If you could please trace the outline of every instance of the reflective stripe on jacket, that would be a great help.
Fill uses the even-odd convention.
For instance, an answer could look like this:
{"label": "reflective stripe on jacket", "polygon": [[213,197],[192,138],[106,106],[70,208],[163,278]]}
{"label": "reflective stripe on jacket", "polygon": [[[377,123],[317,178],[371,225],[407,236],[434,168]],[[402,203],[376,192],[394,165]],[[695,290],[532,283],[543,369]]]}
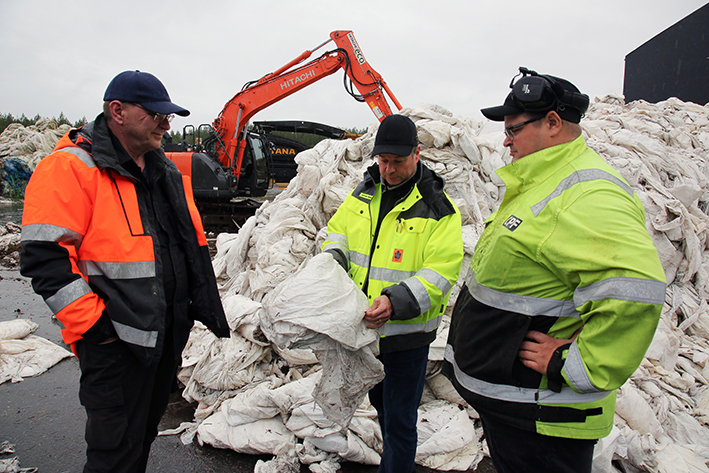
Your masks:
{"label": "reflective stripe on jacket", "polygon": [[[624,179],[580,138],[530,155],[496,171],[507,187],[500,209],[487,219],[485,229],[478,242],[465,282],[454,308],[446,353],[446,371],[464,398],[474,406],[511,424],[546,435],[593,439],[608,435],[613,425],[616,391],[639,366],[654,335],[664,301],[666,286],[663,268],[646,227],[644,205]],[[536,330],[556,338],[570,339],[580,330],[577,338],[562,354],[559,368],[560,393],[552,390],[547,377],[523,366],[516,354],[528,330]]]}
{"label": "reflective stripe on jacket", "polygon": [[[332,253],[348,271],[351,278],[363,289],[367,280],[366,291],[370,303],[384,291],[389,297],[394,308],[394,315],[379,331],[383,338],[416,334],[423,335],[430,344],[446,307],[451,288],[457,280],[463,257],[461,218],[458,209],[443,191],[444,180],[420,163],[422,170],[421,177],[403,201],[398,203],[383,219],[376,242],[373,241],[382,194],[378,168],[375,164],[365,174],[365,179],[345,200],[328,224],[328,233],[321,249]],[[413,348],[405,340],[398,345],[398,349]],[[384,338],[381,350],[386,351]]]}
{"label": "reflective stripe on jacket", "polygon": [[[81,130],[72,130],[61,138],[52,154],[42,160],[34,172],[26,189],[23,215],[21,271],[23,275],[31,277],[35,291],[41,295],[63,326],[62,337],[67,344],[74,343],[99,320],[105,310],[119,338],[128,343],[140,359],[148,363],[154,350],[162,341],[166,303],[163,292],[161,262],[156,256],[157,238],[146,210],[145,187],[119,165],[103,115]],[[164,175],[166,194],[178,223],[178,238],[186,256],[190,289],[188,313],[202,321],[219,336],[228,336],[229,332],[216,285],[201,221],[191,194],[191,185],[164,156],[160,150],[153,155]]]}

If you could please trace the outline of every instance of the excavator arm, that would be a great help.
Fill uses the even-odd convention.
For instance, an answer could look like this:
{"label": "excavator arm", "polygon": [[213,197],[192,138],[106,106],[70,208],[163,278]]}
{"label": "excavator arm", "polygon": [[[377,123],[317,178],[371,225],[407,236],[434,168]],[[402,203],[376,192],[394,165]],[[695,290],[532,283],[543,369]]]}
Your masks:
{"label": "excavator arm", "polygon": [[[392,113],[385,96],[385,92],[400,111],[402,107],[378,72],[374,70],[366,60],[351,31],[333,31],[330,35],[330,39],[312,50],[307,50],[286,65],[254,82],[249,83],[227,103],[213,124],[217,143],[217,157],[222,165],[231,169],[232,174],[239,178],[246,144],[245,134],[249,121],[257,112],[330,75],[343,68],[350,83],[349,93],[357,100],[367,103],[379,121]],[[302,65],[312,54],[331,41],[338,45],[336,49],[326,52],[318,58]],[[358,93],[351,89],[351,85],[355,86]]]}

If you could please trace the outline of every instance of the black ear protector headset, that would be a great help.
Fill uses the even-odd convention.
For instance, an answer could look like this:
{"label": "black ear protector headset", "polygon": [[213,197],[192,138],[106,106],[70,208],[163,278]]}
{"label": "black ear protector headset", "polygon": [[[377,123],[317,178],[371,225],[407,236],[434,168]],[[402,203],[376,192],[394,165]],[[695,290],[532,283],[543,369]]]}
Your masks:
{"label": "black ear protector headset", "polygon": [[[561,114],[569,107],[578,110],[582,118],[589,106],[589,96],[568,89],[575,87],[567,81],[553,76],[541,75],[536,72],[525,67],[519,67],[519,73],[511,81],[510,85],[512,98],[517,105],[526,111],[543,113],[554,110]],[[563,83],[567,84],[565,88]]]}

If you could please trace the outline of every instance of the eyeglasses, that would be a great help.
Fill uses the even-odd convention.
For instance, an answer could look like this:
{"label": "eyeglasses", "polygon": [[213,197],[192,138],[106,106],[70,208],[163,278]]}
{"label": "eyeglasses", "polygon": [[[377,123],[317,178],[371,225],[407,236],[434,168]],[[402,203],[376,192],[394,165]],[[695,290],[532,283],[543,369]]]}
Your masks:
{"label": "eyeglasses", "polygon": [[169,124],[174,119],[175,115],[173,114],[163,114],[152,111],[137,103],[132,104],[140,108],[145,111],[148,115],[152,116],[154,121],[157,123],[161,123],[166,120]]}
{"label": "eyeglasses", "polygon": [[516,124],[505,128],[504,133],[510,140],[514,141],[515,137],[514,132],[518,131],[528,124],[538,121],[545,118],[546,114],[538,117],[527,120],[521,123]]}

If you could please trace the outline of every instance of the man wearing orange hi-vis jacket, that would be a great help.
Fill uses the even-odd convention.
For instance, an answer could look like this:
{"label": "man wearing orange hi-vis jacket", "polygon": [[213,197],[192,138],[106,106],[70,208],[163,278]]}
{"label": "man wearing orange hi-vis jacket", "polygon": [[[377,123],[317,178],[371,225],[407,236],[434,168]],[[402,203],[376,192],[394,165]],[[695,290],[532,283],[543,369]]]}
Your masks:
{"label": "man wearing orange hi-vis jacket", "polygon": [[104,95],[104,110],[94,121],[61,137],[52,154],[40,161],[26,189],[22,226],[21,274],[31,278],[34,290],[42,296],[61,324],[63,339],[80,359],[81,375],[79,398],[87,413],[86,435],[87,461],[83,472],[145,472],[150,449],[169,398],[187,339],[195,319],[201,321],[220,338],[230,334],[217,288],[201,220],[193,200],[190,179],[183,177],[159,147],[175,113],[186,117],[190,112],[172,102],[163,84],[153,74],[126,70],[111,81]]}

